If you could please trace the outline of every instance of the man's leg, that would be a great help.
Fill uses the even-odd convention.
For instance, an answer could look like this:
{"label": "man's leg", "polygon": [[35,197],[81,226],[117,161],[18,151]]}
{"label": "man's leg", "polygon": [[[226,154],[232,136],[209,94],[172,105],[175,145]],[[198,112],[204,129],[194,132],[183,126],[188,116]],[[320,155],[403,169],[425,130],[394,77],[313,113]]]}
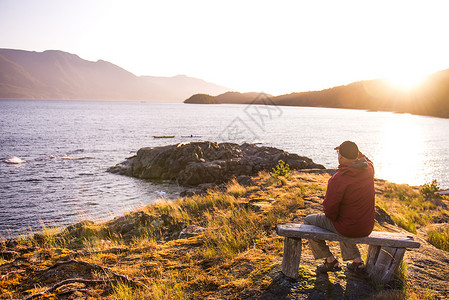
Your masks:
{"label": "man's leg", "polygon": [[356,244],[344,242],[340,242],[340,245],[342,257],[344,261],[351,260],[354,262],[347,264],[347,268],[352,271],[359,272],[363,272],[365,269],[365,267],[358,248]]}
{"label": "man's leg", "polygon": [[353,260],[358,260],[361,256],[358,248],[356,244],[345,242],[340,242],[340,246],[341,250],[342,258],[344,261]]}
{"label": "man's leg", "polygon": [[[315,259],[325,258],[328,263],[332,263],[335,259],[324,240],[309,240],[309,244]],[[344,242],[340,242],[340,246],[343,260],[353,260],[354,264],[355,262],[359,268],[363,268],[363,262],[358,248],[356,244]],[[313,225],[320,227],[339,234],[335,228],[331,220],[327,218],[324,214],[313,214],[305,217],[304,224]]]}
{"label": "man's leg", "polygon": [[[333,257],[328,246],[324,240],[315,240],[309,239],[309,245],[311,249],[315,259],[328,258]],[[304,224],[317,226],[322,228],[330,230],[328,222],[330,222],[330,224],[333,228],[332,222],[323,214],[313,214],[305,217]]]}
{"label": "man's leg", "polygon": [[[336,271],[341,270],[338,262],[332,254],[329,249],[325,241],[321,240],[309,240],[309,244],[315,259],[325,258],[325,262],[317,266],[317,271],[321,273],[326,273],[330,271]],[[333,231],[336,231],[331,221],[323,214],[313,214],[315,215],[310,215],[305,218],[304,223],[310,225],[314,225],[326,229]]]}

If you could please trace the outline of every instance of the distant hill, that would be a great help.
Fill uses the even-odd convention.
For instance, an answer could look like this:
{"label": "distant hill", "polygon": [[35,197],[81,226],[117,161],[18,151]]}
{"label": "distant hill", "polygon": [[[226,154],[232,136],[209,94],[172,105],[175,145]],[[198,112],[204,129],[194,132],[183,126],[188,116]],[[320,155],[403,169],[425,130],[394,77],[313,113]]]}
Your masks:
{"label": "distant hill", "polygon": [[300,92],[277,96],[264,95],[269,98],[269,101],[257,101],[259,93],[247,93],[229,92],[216,96],[215,99],[220,103],[249,104],[249,103],[264,104],[270,103],[274,105],[289,106],[297,106],[320,107],[336,108],[359,109],[400,112],[449,118],[449,69],[437,72],[427,77],[427,79],[418,86],[409,90],[403,90],[395,87],[386,80],[380,79],[360,81],[319,91]]}
{"label": "distant hill", "polygon": [[449,69],[437,72],[431,75],[421,84],[409,90],[398,89],[385,80],[380,79],[355,82],[347,85],[335,87],[320,91],[296,93],[274,97],[273,100],[277,105],[296,106],[316,106],[338,108],[349,108],[373,110],[400,112],[441,117],[449,117]]}
{"label": "distant hill", "polygon": [[216,95],[229,90],[228,88],[183,75],[169,77],[137,76],[109,62],[101,60],[94,62],[82,59],[76,55],[60,51],[51,50],[42,52],[33,52],[21,50],[5,49],[0,49],[0,98],[14,99],[18,98],[27,99],[69,99],[92,100],[135,100],[180,102],[195,93],[205,93]]}
{"label": "distant hill", "polygon": [[219,103],[216,98],[210,95],[206,94],[194,94],[196,95],[192,95],[191,97],[184,101],[184,103],[193,104],[219,104]]}
{"label": "distant hill", "polygon": [[[273,96],[268,94],[264,94],[256,92],[241,93],[239,92],[227,92],[214,97],[210,95],[206,94],[197,94],[192,96],[183,102],[185,103],[204,104],[263,104],[267,104],[263,100],[267,98],[267,96],[270,100]],[[261,95],[265,96],[261,99]]]}
{"label": "distant hill", "polygon": [[[255,92],[242,93],[238,92],[227,92],[214,97],[221,103],[233,104],[237,104],[242,103],[246,104],[253,103],[258,98],[261,93]],[[267,96],[272,97],[271,95],[267,95]]]}

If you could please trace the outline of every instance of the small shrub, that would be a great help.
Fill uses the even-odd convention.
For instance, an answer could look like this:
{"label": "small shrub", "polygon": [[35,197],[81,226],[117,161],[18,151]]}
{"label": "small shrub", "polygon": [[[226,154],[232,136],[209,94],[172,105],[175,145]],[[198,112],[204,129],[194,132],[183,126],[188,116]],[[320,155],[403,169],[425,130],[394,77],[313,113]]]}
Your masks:
{"label": "small shrub", "polygon": [[449,251],[449,228],[444,228],[446,229],[434,229],[429,231],[428,234],[427,240],[433,245],[437,248],[438,248],[445,251]]}
{"label": "small shrub", "polygon": [[282,160],[280,160],[279,159],[278,164],[275,168],[271,169],[274,171],[272,172],[270,172],[271,177],[276,178],[276,179],[280,177],[289,178],[291,175],[292,171],[289,166],[289,165]]}
{"label": "small shrub", "polygon": [[428,199],[437,198],[442,198],[440,197],[442,196],[437,193],[439,190],[440,189],[439,184],[438,184],[436,179],[433,179],[430,183],[426,183],[421,187],[420,192],[423,196],[423,197]]}

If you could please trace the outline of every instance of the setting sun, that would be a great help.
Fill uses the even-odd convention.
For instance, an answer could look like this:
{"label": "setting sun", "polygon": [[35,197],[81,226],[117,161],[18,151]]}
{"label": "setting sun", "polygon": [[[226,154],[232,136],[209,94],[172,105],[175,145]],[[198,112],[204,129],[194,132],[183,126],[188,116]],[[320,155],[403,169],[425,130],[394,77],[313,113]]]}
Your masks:
{"label": "setting sun", "polygon": [[425,80],[428,75],[429,74],[424,74],[421,72],[405,72],[409,70],[404,70],[403,72],[399,72],[390,76],[386,78],[389,83],[394,87],[398,89],[405,90],[410,90],[417,87]]}

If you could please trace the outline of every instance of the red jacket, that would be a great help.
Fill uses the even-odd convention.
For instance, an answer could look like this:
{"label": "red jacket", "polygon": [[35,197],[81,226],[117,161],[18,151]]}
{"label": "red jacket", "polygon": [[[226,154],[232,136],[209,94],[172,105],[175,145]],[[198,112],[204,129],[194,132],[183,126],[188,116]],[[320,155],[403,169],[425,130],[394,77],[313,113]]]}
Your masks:
{"label": "red jacket", "polygon": [[375,203],[374,176],[374,168],[372,162],[363,156],[353,164],[348,166],[340,165],[336,173],[329,180],[326,195],[323,203],[324,213],[333,223],[338,232],[342,235],[348,237],[362,237],[367,236],[372,232],[374,225],[374,209]]}

